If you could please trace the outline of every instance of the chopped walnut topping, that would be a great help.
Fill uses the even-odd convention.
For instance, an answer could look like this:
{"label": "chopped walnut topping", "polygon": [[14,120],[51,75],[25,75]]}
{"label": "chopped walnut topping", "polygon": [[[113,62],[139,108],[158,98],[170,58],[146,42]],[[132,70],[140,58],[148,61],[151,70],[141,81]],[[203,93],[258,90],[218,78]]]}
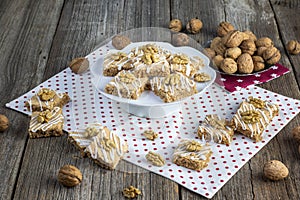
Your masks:
{"label": "chopped walnut topping", "polygon": [[118,61],[119,61],[127,57],[127,54],[126,54],[122,52],[117,52],[119,53],[112,54],[111,57],[113,60]]}
{"label": "chopped walnut topping", "polygon": [[193,140],[192,142],[191,140],[189,144],[187,144],[186,149],[187,151],[191,152],[200,151],[202,148],[201,144],[196,141]]}
{"label": "chopped walnut topping", "polygon": [[48,123],[51,119],[53,116],[50,110],[46,110],[40,113],[39,114],[37,118],[37,121],[40,123]]}
{"label": "chopped walnut topping", "polygon": [[153,63],[155,63],[159,61],[159,58],[157,54],[155,54],[145,53],[142,58],[142,60],[145,64],[149,65]]}
{"label": "chopped walnut topping", "polygon": [[153,54],[158,52],[158,50],[157,46],[156,46],[152,44],[148,44],[146,45],[141,49],[145,52],[143,53],[148,53]]}
{"label": "chopped walnut topping", "polygon": [[254,110],[250,110],[250,111],[241,112],[240,114],[243,121],[248,124],[251,124],[255,123],[259,121],[261,117],[261,115],[258,111]]}
{"label": "chopped walnut topping", "polygon": [[41,100],[46,101],[47,101],[53,98],[55,95],[56,94],[55,91],[47,88],[43,88],[39,90],[38,95],[41,99]]}
{"label": "chopped walnut topping", "polygon": [[160,154],[152,152],[153,151],[148,151],[150,152],[146,155],[146,159],[154,165],[157,166],[161,167],[161,166],[165,165],[165,161],[163,157]]}
{"label": "chopped walnut topping", "polygon": [[131,83],[136,80],[136,78],[132,73],[128,73],[124,72],[122,73],[120,73],[119,76],[119,80],[122,82],[127,83]]}
{"label": "chopped walnut topping", "polygon": [[104,149],[107,151],[111,151],[111,149],[116,148],[116,144],[110,139],[106,137],[104,137],[102,141],[101,139],[101,144],[102,144]]}
{"label": "chopped walnut topping", "polygon": [[141,195],[141,191],[137,188],[136,188],[133,186],[129,186],[128,188],[124,188],[123,193],[123,195],[127,198],[131,199],[135,198],[139,195]]}
{"label": "chopped walnut topping", "polygon": [[196,73],[194,76],[194,80],[198,82],[206,82],[210,80],[211,80],[211,78],[208,74],[204,73]]}
{"label": "chopped walnut topping", "polygon": [[158,134],[156,133],[152,130],[145,130],[147,131],[143,131],[145,132],[143,133],[146,138],[153,141],[154,140],[158,137]]}
{"label": "chopped walnut topping", "polygon": [[262,100],[257,98],[253,98],[252,96],[250,97],[249,98],[249,103],[253,105],[254,105],[254,107],[261,109],[261,108],[265,108],[265,101]]}
{"label": "chopped walnut topping", "polygon": [[177,54],[179,55],[175,55],[172,60],[171,63],[174,64],[184,64],[184,65],[189,63],[189,58],[185,55]]}

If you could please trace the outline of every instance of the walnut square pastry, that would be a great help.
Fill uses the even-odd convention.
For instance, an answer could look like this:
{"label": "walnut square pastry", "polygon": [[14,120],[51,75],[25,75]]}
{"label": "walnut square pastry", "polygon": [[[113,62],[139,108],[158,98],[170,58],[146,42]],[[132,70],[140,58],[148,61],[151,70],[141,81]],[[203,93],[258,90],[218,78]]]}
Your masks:
{"label": "walnut square pastry", "polygon": [[[254,100],[250,98],[248,101],[243,101],[240,105],[236,113],[233,117],[231,121],[232,126],[234,127],[236,131],[256,141],[257,142],[262,140],[262,135],[264,131],[267,126],[272,120],[278,112],[278,108],[276,104],[272,104],[269,102],[265,102],[259,99]],[[261,104],[259,103],[257,102],[261,102]]]}
{"label": "walnut square pastry", "polygon": [[62,109],[59,107],[55,107],[52,109],[39,112],[37,111],[32,113],[32,114],[29,127],[29,134],[30,138],[37,138],[55,136],[59,136],[63,135],[63,129],[62,131],[64,119],[62,112]]}
{"label": "walnut square pastry", "polygon": [[182,139],[184,140],[181,140],[174,152],[172,162],[180,166],[195,170],[201,170],[206,167],[207,167],[211,157],[212,153],[210,146],[207,144],[204,145],[194,140],[186,139]]}
{"label": "walnut square pastry", "polygon": [[165,102],[172,102],[183,99],[187,97],[197,93],[196,83],[180,73],[175,73],[171,74],[166,77],[155,77],[152,79],[150,81],[151,88],[154,93],[158,96]]}
{"label": "walnut square pastry", "polygon": [[90,158],[97,164],[101,167],[107,169],[114,170],[117,165],[124,155],[128,150],[128,146],[127,142],[119,138],[116,134],[111,131],[108,131],[104,130],[106,131],[101,131],[99,134],[92,138],[93,141],[91,142],[89,146],[86,147],[85,151]]}
{"label": "walnut square pastry", "polygon": [[132,99],[138,99],[138,98],[144,90],[146,85],[148,81],[148,78],[138,78],[134,76],[135,75],[128,71],[121,71],[106,85],[104,89],[106,93],[125,98]]}
{"label": "walnut square pastry", "polygon": [[110,132],[108,128],[98,123],[91,123],[93,124],[88,124],[88,126],[84,129],[78,129],[77,131],[69,132],[68,139],[69,142],[73,144],[76,148],[80,150],[82,156],[84,157],[86,156],[86,152],[85,151],[86,147],[90,145],[93,140],[93,136],[94,137],[99,134],[103,134],[102,132],[108,133]]}
{"label": "walnut square pastry", "polygon": [[29,100],[25,102],[25,105],[30,112],[37,111],[41,111],[49,109],[51,110],[52,109],[55,107],[62,107],[70,101],[70,98],[67,93],[58,93],[57,91],[47,88],[43,88],[41,89],[40,89],[36,95],[35,95]]}
{"label": "walnut square pastry", "polygon": [[218,115],[214,114],[212,115],[207,115],[205,118],[204,122],[199,125],[197,132],[198,136],[204,140],[209,141],[215,141],[213,142],[229,145],[232,140],[234,134],[234,130],[229,126],[229,121],[228,123],[225,119],[221,119]]}

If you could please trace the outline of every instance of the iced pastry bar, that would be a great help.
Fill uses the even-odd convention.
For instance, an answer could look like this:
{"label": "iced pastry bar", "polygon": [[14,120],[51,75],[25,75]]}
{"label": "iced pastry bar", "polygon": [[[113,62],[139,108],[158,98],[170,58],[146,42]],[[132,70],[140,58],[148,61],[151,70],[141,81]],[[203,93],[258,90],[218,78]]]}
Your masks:
{"label": "iced pastry bar", "polygon": [[63,135],[63,129],[62,131],[64,119],[62,112],[62,109],[59,107],[55,107],[52,109],[39,112],[37,111],[32,113],[31,119],[29,127],[29,134],[30,138],[37,138],[55,136],[59,136]]}
{"label": "iced pastry bar", "polygon": [[171,74],[166,77],[155,77],[152,79],[150,81],[151,88],[154,93],[158,96],[165,102],[173,102],[187,97],[197,93],[198,92],[194,81],[188,78],[180,73],[174,73],[172,74]]}
{"label": "iced pastry bar", "polygon": [[234,130],[229,126],[229,121],[228,123],[225,119],[221,119],[218,115],[214,114],[212,115],[207,115],[205,118],[204,122],[200,124],[198,128],[197,133],[199,137],[206,141],[215,141],[213,142],[229,145],[232,140],[234,134]]}
{"label": "iced pastry bar", "polygon": [[206,167],[207,167],[211,157],[212,153],[210,146],[206,144],[202,144],[194,140],[186,139],[182,139],[184,140],[181,140],[174,152],[173,157],[173,162],[178,165],[181,166],[191,169],[196,170],[201,170]]}

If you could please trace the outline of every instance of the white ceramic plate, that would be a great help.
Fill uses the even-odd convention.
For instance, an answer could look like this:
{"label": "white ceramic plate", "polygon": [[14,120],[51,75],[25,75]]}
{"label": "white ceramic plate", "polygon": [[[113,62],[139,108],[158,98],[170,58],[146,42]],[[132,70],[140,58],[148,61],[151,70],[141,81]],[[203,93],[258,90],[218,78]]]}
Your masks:
{"label": "white ceramic plate", "polygon": [[[131,113],[142,117],[146,117],[155,118],[162,117],[168,114],[172,111],[179,110],[175,108],[180,108],[181,103],[184,99],[174,102],[169,103],[165,103],[157,96],[153,92],[149,91],[144,91],[142,95],[136,100],[132,100],[108,94],[104,90],[106,84],[113,78],[103,76],[103,63],[105,55],[101,55],[96,60],[96,62],[92,63],[90,67],[93,77],[92,82],[98,91],[105,96],[115,101],[120,103],[122,108]],[[155,44],[163,48],[168,50],[172,53],[183,53],[191,57],[196,56],[202,58],[204,66],[199,72],[204,72],[210,75],[211,79],[210,81],[203,83],[196,83],[199,92],[193,96],[199,96],[207,88],[213,83],[216,77],[216,72],[209,65],[210,61],[209,58],[199,51],[191,47],[183,46],[185,47],[175,47],[168,43],[164,42],[135,42],[137,43],[132,43],[123,49],[122,48],[121,52],[128,53],[134,48],[150,43]],[[112,47],[110,53],[113,51],[118,52],[109,44],[107,45]]]}

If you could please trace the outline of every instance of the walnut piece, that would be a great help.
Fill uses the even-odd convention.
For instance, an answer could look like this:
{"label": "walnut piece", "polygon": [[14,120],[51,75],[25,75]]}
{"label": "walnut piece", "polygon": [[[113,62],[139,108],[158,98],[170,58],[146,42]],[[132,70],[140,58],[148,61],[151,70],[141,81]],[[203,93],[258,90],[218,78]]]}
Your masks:
{"label": "walnut piece", "polygon": [[266,162],[263,168],[263,172],[265,177],[271,180],[275,181],[283,179],[287,177],[289,173],[289,171],[287,167],[280,161],[276,160],[273,160]]}
{"label": "walnut piece", "polygon": [[131,199],[137,198],[138,195],[141,195],[141,191],[137,188],[136,188],[133,186],[129,186],[128,188],[124,188],[123,192],[122,192],[124,197]]}
{"label": "walnut piece", "polygon": [[37,121],[40,123],[48,123],[52,118],[53,117],[51,112],[50,110],[47,110],[40,112],[37,118]]}
{"label": "walnut piece", "polygon": [[88,70],[89,66],[89,60],[84,57],[80,57],[73,59],[69,64],[69,66],[73,73],[77,74],[81,74]]}
{"label": "walnut piece", "polygon": [[82,174],[79,169],[72,165],[65,165],[59,170],[58,175],[58,181],[63,185],[67,187],[73,187],[81,183],[82,179]]}
{"label": "walnut piece", "polygon": [[221,62],[220,67],[225,73],[232,74],[236,72],[238,68],[237,67],[237,63],[231,58],[226,58]]}
{"label": "walnut piece", "polygon": [[147,53],[146,53],[142,56],[142,60],[145,64],[149,65],[153,63],[155,63],[159,61],[159,58],[157,54]]}
{"label": "walnut piece", "polygon": [[161,167],[161,166],[165,165],[165,161],[163,157],[160,154],[152,152],[153,151],[149,151],[148,155],[147,153],[146,155],[146,159],[154,165],[157,166]]}
{"label": "walnut piece", "polygon": [[238,47],[234,47],[232,48],[228,48],[225,53],[225,57],[231,58],[235,60],[236,59],[242,54],[242,50]]}
{"label": "walnut piece", "polygon": [[266,63],[272,65],[276,63],[280,60],[281,56],[280,52],[276,47],[270,46],[272,47],[268,47],[263,53],[263,57]]}
{"label": "walnut piece", "polygon": [[269,47],[273,46],[273,42],[270,38],[266,37],[262,37],[262,38],[257,39],[255,43],[257,47],[263,47],[261,46],[265,47]]}
{"label": "walnut piece", "polygon": [[254,68],[253,61],[251,55],[247,53],[244,53],[240,55],[237,60],[238,71],[241,73],[248,74],[248,73],[252,73]]}
{"label": "walnut piece", "polygon": [[173,64],[179,64],[184,65],[188,64],[190,60],[189,59],[186,55],[180,54],[178,54],[174,56],[171,62]]}
{"label": "walnut piece", "polygon": [[196,73],[194,76],[194,81],[199,82],[206,82],[210,80],[211,80],[211,79],[210,75],[203,72],[201,73]]}
{"label": "walnut piece", "polygon": [[182,22],[178,19],[174,19],[170,21],[169,25],[169,29],[174,32],[180,32],[182,29]]}
{"label": "walnut piece", "polygon": [[1,114],[0,115],[0,132],[3,132],[7,130],[9,126],[9,120],[8,119],[5,115]]}
{"label": "walnut piece", "polygon": [[237,30],[232,30],[234,31],[231,31],[222,38],[222,43],[227,47],[237,47],[241,44],[244,39],[244,37],[242,33],[241,32]]}
{"label": "walnut piece", "polygon": [[191,19],[188,23],[187,22],[186,28],[188,32],[194,34],[199,33],[202,28],[203,24],[201,20],[196,18]]}
{"label": "walnut piece", "polygon": [[129,84],[135,81],[136,79],[136,78],[132,73],[128,72],[121,72],[123,73],[119,73],[118,76],[118,77],[121,82]]}
{"label": "walnut piece", "polygon": [[189,45],[189,36],[187,34],[183,33],[176,33],[178,34],[173,34],[172,37],[172,44],[175,46],[185,46]]}
{"label": "walnut piece", "polygon": [[220,23],[217,29],[217,32],[218,36],[222,37],[224,36],[231,31],[235,30],[234,26],[231,23],[224,21]]}
{"label": "walnut piece", "polygon": [[148,139],[154,141],[158,136],[159,135],[152,130],[147,130],[145,131],[144,131],[143,135]]}
{"label": "walnut piece", "polygon": [[247,53],[251,55],[253,55],[256,50],[256,46],[254,41],[250,39],[246,40],[245,40],[241,43],[240,47],[243,53]]}
{"label": "walnut piece", "polygon": [[264,59],[260,56],[252,56],[253,63],[254,67],[253,71],[256,72],[263,70],[265,67]]}
{"label": "walnut piece", "polygon": [[187,151],[192,152],[197,152],[201,150],[202,149],[202,145],[198,142],[194,140],[192,140],[188,145],[187,143],[186,149]]}
{"label": "walnut piece", "polygon": [[297,142],[300,144],[300,126],[298,126],[292,129],[292,133],[293,137],[296,141]]}
{"label": "walnut piece", "polygon": [[42,101],[48,101],[54,97],[56,93],[54,90],[46,88],[42,88],[42,90],[41,88],[37,94],[40,98]]}
{"label": "walnut piece", "polygon": [[124,48],[130,44],[131,42],[131,41],[127,36],[121,35],[117,35],[113,37],[112,40],[112,45],[118,50],[120,50]]}
{"label": "walnut piece", "polygon": [[261,115],[258,111],[254,110],[248,110],[250,111],[241,112],[240,114],[242,119],[245,123],[250,124],[256,123],[261,119]]}
{"label": "walnut piece", "polygon": [[300,43],[296,40],[292,40],[288,42],[286,46],[287,49],[290,54],[294,54],[295,55],[300,53]]}
{"label": "walnut piece", "polygon": [[247,99],[249,99],[249,103],[253,105],[255,105],[253,106],[260,109],[265,108],[265,101],[261,100],[262,99],[255,98],[251,96]]}

